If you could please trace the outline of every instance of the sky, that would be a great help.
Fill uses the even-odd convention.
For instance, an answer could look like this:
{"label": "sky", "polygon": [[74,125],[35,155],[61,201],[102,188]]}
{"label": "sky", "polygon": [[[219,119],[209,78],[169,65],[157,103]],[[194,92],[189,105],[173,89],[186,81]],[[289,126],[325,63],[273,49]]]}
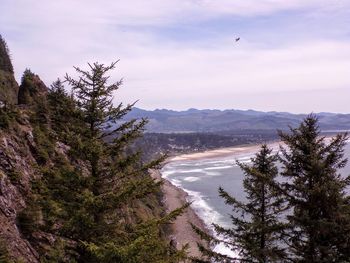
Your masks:
{"label": "sky", "polygon": [[27,67],[40,76],[48,86],[59,77],[63,78],[66,73],[76,77],[73,66],[87,68],[87,62],[109,63],[120,59],[115,70],[111,74],[111,80],[123,79],[123,86],[114,95],[114,101],[127,103],[138,100],[137,107],[148,109],[164,108],[178,110],[184,110],[189,108],[208,109],[250,109],[266,111],[285,111],[297,113],[322,112],[350,113],[350,0],[119,0],[0,0],[0,33],[6,40],[10,49],[17,81]]}

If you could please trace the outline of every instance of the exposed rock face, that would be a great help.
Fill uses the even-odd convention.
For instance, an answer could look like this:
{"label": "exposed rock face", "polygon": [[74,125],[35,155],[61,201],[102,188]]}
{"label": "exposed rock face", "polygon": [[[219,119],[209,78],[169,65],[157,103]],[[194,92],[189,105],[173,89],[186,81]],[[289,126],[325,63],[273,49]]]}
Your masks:
{"label": "exposed rock face", "polygon": [[[60,139],[53,127],[49,102],[47,88],[37,75],[28,70],[24,72],[19,90],[14,78],[12,66],[9,62],[7,49],[4,44],[5,49],[0,49],[0,82],[0,98],[0,116],[8,119],[8,125],[3,125],[0,118],[0,256],[4,255],[15,262],[22,262],[37,263],[49,253],[56,243],[64,238],[68,246],[75,247],[77,242],[66,237],[55,236],[55,231],[45,231],[45,220],[43,210],[39,205],[38,209],[35,198],[42,200],[44,196],[37,193],[33,183],[40,183],[44,173],[42,168],[49,169],[57,164],[63,166],[59,163],[64,159],[75,168],[79,169],[84,177],[89,174],[89,163],[83,160],[72,157],[68,154],[70,147],[59,141]],[[161,205],[159,193],[140,200],[134,201],[131,207],[122,208],[125,215],[125,223],[130,224],[136,224],[136,221],[162,217],[164,211]],[[1,108],[9,102],[16,104],[21,104],[13,107]],[[60,222],[55,222],[55,227],[59,227]],[[61,253],[57,249],[54,253]],[[57,216],[54,220],[59,221]]]}
{"label": "exposed rock face", "polygon": [[25,206],[25,201],[30,191],[30,181],[38,176],[38,172],[33,169],[35,161],[30,150],[30,145],[33,144],[30,126],[18,125],[17,130],[10,133],[1,131],[0,134],[0,238],[5,241],[9,254],[14,258],[21,259],[25,262],[38,262],[38,255],[26,239],[21,234],[16,224],[16,216]]}
{"label": "exposed rock face", "polygon": [[24,73],[22,78],[22,82],[19,88],[18,99],[18,104],[22,104],[31,105],[37,102],[39,102],[43,100],[41,99],[45,99],[48,92],[48,90],[46,86],[39,77],[40,76],[36,75],[29,70],[27,69]]}
{"label": "exposed rock face", "polygon": [[[36,146],[33,137],[29,117],[24,110],[20,110],[19,115],[20,120],[15,122],[14,127],[5,131],[0,128],[0,241],[2,241],[11,258],[25,262],[39,262],[39,255],[21,233],[17,225],[16,219],[19,213],[25,208],[27,199],[30,194],[31,188],[31,181],[40,176],[40,172],[36,169],[37,165],[36,161],[33,155],[33,150]],[[5,41],[0,37],[0,105],[17,104],[19,88],[13,74],[13,69]],[[42,100],[41,96],[47,95],[47,88],[38,76],[26,71],[23,77],[21,102],[30,103]]]}
{"label": "exposed rock face", "polygon": [[0,35],[0,101],[3,103],[17,104],[18,85],[13,75],[13,69],[8,49],[6,43]]}

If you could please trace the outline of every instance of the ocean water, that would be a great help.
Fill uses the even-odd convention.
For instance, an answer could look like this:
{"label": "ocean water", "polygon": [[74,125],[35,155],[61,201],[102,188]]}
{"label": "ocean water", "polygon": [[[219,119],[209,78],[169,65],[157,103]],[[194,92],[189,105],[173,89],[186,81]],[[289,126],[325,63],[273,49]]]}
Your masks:
{"label": "ocean water", "polygon": [[[220,186],[237,199],[245,201],[245,194],[243,190],[243,173],[237,165],[236,160],[243,162],[249,163],[251,157],[255,156],[255,152],[251,152],[239,155],[233,154],[230,156],[206,159],[176,161],[168,163],[162,170],[162,176],[168,180],[173,184],[181,188],[188,193],[188,201],[192,202],[192,207],[198,215],[210,229],[210,224],[215,223],[228,228],[231,224],[229,215],[231,210],[218,195],[218,189]],[[230,255],[234,253],[223,246],[219,246],[215,248],[216,251]],[[340,173],[350,175],[350,160],[348,164]],[[350,144],[347,144],[345,151],[345,156],[350,158]],[[278,152],[278,147],[274,146],[273,151]]]}

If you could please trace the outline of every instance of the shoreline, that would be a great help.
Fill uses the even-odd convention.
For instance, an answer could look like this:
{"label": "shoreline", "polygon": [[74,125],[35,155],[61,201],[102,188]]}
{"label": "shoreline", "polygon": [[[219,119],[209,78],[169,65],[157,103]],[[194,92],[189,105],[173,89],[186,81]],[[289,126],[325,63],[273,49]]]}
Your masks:
{"label": "shoreline", "polygon": [[[203,231],[209,233],[209,230],[201,218],[196,214],[194,209],[189,206],[182,215],[176,218],[176,220],[172,223],[171,228],[172,233],[169,237],[170,241],[172,238],[175,242],[177,249],[180,249],[187,244],[189,245],[188,252],[188,257],[196,257],[201,258],[201,254],[197,247],[197,243],[201,244],[206,245],[204,241],[192,230],[191,223]],[[154,179],[162,181],[161,189],[164,195],[164,199],[163,201],[167,212],[174,210],[184,205],[188,200],[188,194],[182,189],[174,185],[169,181],[167,179],[163,178],[160,170],[152,170],[151,175]]]}
{"label": "shoreline", "polygon": [[[185,213],[177,218],[171,226],[172,234],[169,238],[173,238],[176,242],[176,246],[180,249],[183,245],[189,244],[188,253],[189,257],[201,257],[201,254],[197,247],[197,243],[207,245],[192,229],[189,223],[193,224],[206,233],[211,233],[211,231],[200,216],[195,212],[195,208],[189,206],[185,211]],[[165,165],[171,162],[176,162],[198,160],[208,160],[217,158],[228,157],[237,158],[242,155],[249,155],[254,154],[259,151],[262,144],[267,144],[269,148],[278,149],[281,144],[283,144],[279,139],[267,142],[254,144],[238,145],[237,146],[220,148],[198,152],[181,154],[170,157],[164,162]],[[152,170],[151,173],[152,177],[163,182],[162,189],[164,196],[164,204],[168,212],[184,205],[188,200],[189,194],[182,189],[174,185],[167,179],[162,177],[161,169],[157,170]],[[334,135],[325,136],[326,140],[330,140]]]}
{"label": "shoreline", "polygon": [[[279,145],[283,144],[280,139],[274,139],[276,140],[267,141],[259,143],[245,144],[238,145],[229,147],[224,147],[189,153],[182,153],[171,156],[164,162],[166,164],[170,162],[184,161],[191,160],[196,160],[203,159],[203,160],[222,157],[232,156],[245,154],[250,153],[256,153],[260,149],[261,145],[266,144],[270,148],[280,147]],[[337,133],[331,134],[321,135],[321,137],[324,137],[327,142],[333,138]]]}
{"label": "shoreline", "polygon": [[[189,257],[200,257],[202,256],[197,246],[197,243],[207,245],[192,229],[190,223],[194,224],[198,228],[207,233],[212,232],[209,228],[195,211],[193,207],[189,206],[182,215],[175,220],[171,226],[172,235],[168,238],[175,240],[178,249],[187,244],[189,245],[188,252]],[[216,158],[235,155],[239,155],[257,152],[262,144],[248,144],[246,145],[239,145],[232,147],[219,148],[211,150],[208,150],[201,152],[182,154],[168,158],[164,163],[165,164],[172,162],[191,160],[206,159]],[[168,212],[180,207],[188,202],[189,194],[182,189],[174,185],[168,180],[162,177],[161,170],[152,170],[151,175],[154,179],[163,181],[161,188],[164,195],[164,199],[163,201],[167,211]],[[272,141],[270,142],[266,142],[269,146],[273,145],[274,147],[279,145],[280,141]]]}
{"label": "shoreline", "polygon": [[227,147],[219,148],[198,152],[181,154],[170,157],[167,159],[166,163],[172,162],[192,160],[219,158],[221,157],[234,156],[242,155],[250,153],[256,153],[260,149],[261,145],[265,144],[269,146],[269,148],[274,148],[279,146],[281,142],[280,140],[274,140],[267,142],[263,143],[249,144],[239,145],[231,147]]}

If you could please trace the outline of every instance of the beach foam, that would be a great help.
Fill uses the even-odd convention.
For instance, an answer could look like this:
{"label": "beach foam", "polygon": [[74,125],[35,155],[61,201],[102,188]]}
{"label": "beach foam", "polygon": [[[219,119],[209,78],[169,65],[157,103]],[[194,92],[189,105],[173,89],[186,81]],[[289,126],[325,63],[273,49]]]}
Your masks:
{"label": "beach foam", "polygon": [[[218,222],[223,222],[223,218],[221,214],[220,214],[211,207],[205,200],[201,193],[184,189],[184,190],[189,196],[188,201],[192,202],[192,207],[198,215],[208,227],[211,231],[211,232],[216,238],[220,238],[215,232],[213,227],[212,224],[213,222],[218,223],[222,225],[223,224]],[[225,245],[223,244],[217,244],[213,249],[214,251],[222,254],[225,255],[233,257],[238,257],[238,254],[234,251],[233,251]]]}
{"label": "beach foam", "polygon": [[174,171],[177,173],[200,173],[204,171],[203,169],[191,169],[189,170],[180,170]]}
{"label": "beach foam", "polygon": [[188,201],[192,203],[192,207],[207,226],[210,227],[213,222],[219,222],[223,221],[222,216],[221,214],[216,211],[206,202],[204,198],[206,198],[200,193],[195,191],[191,191],[186,189],[182,189],[188,194]]}
{"label": "beach foam", "polygon": [[182,180],[189,182],[194,182],[200,180],[200,178],[198,177],[186,177]]}
{"label": "beach foam", "polygon": [[161,172],[163,178],[167,178],[171,175],[177,172],[178,171],[169,169],[165,170],[163,169]]}
{"label": "beach foam", "polygon": [[[242,172],[237,166],[235,162],[237,160],[243,163],[250,163],[251,159],[260,148],[261,147],[249,148],[249,151],[241,152],[224,156],[216,156],[210,159],[206,158],[202,159],[187,159],[167,164],[166,168],[163,172],[163,177],[167,179],[176,186],[183,189],[188,195],[188,200],[193,202],[191,206],[196,213],[203,221],[211,232],[217,237],[211,223],[219,224],[220,226],[230,228],[232,223],[228,215],[232,210],[228,207],[227,209],[222,206],[223,200],[219,197],[216,189],[220,185],[229,190],[229,193],[241,200],[245,200],[245,195],[242,183],[244,177]],[[237,257],[237,253],[222,243],[213,248],[216,252],[233,257]],[[278,153],[279,144],[268,145],[273,149],[273,153]],[[345,175],[350,173],[349,165],[342,170]],[[350,146],[346,147],[346,156],[350,156]]]}
{"label": "beach foam", "polygon": [[229,165],[225,166],[216,166],[212,167],[204,168],[204,170],[215,170],[228,169],[233,167],[231,166],[227,166]]}

